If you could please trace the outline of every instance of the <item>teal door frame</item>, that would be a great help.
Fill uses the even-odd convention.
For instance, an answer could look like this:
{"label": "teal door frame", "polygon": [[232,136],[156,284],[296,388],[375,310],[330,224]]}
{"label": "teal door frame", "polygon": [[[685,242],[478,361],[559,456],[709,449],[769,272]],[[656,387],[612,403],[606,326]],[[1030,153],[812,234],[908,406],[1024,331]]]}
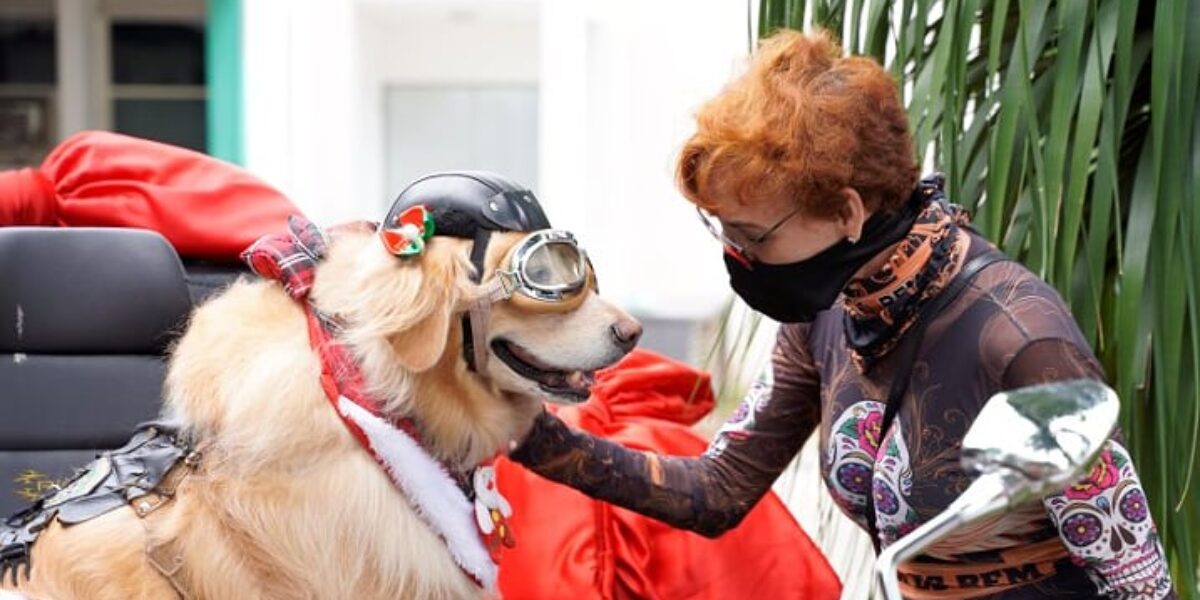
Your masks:
{"label": "teal door frame", "polygon": [[242,0],[207,0],[206,36],[207,148],[210,155],[239,165],[244,163],[243,115],[242,28]]}

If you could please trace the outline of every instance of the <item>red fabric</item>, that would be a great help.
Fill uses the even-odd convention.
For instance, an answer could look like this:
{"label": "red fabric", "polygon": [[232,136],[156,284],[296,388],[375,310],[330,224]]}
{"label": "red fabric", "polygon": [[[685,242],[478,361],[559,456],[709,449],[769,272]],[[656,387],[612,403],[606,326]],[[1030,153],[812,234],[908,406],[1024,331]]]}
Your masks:
{"label": "red fabric", "polygon": [[240,168],[191,150],[118,134],[98,131],[78,133],[64,141],[49,154],[39,169],[0,172],[0,226],[25,225],[83,227],[124,227],[149,229],[163,234],[181,256],[227,262],[237,261],[239,253],[259,237],[285,228],[287,217],[300,212],[285,196]]}
{"label": "red fabric", "polygon": [[327,253],[327,241],[324,233],[304,217],[296,215],[289,218],[287,232],[262,236],[241,253],[241,258],[259,277],[280,282],[289,296],[298,301],[305,302],[312,288],[318,263]]}
{"label": "red fabric", "polygon": [[[515,508],[511,522],[517,545],[500,556],[500,589],[505,600],[563,599],[695,599],[772,598],[837,599],[842,585],[822,555],[773,493],[769,493],[738,527],[715,540],[673,528],[649,518],[589,498],[569,488],[544,479],[503,458],[496,465],[500,489]],[[557,415],[572,426],[634,448],[672,455],[699,455],[706,447],[706,441],[689,427],[712,410],[715,402],[708,377],[683,364],[643,350],[636,350],[622,362],[599,375],[591,400],[581,406],[558,409]]]}

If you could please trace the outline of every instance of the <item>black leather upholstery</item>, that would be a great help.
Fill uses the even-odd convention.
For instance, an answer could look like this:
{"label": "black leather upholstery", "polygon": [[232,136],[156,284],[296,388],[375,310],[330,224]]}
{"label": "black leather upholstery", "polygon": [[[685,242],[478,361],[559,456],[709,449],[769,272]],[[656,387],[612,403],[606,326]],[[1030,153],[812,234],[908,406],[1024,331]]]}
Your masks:
{"label": "black leather upholstery", "polygon": [[0,381],[4,382],[0,418],[0,452],[11,449],[32,450],[117,447],[125,442],[137,423],[153,418],[158,413],[164,369],[162,357],[158,355],[27,355],[21,359],[7,353],[0,356]]}
{"label": "black leather upholstery", "polygon": [[197,305],[212,296],[222,291],[240,277],[253,275],[247,266],[240,264],[219,264],[200,261],[192,261],[184,260],[185,279],[193,305]]}
{"label": "black leather upholstery", "polygon": [[191,305],[180,261],[165,239],[157,234],[141,230],[31,228],[0,229],[0,334],[0,352],[59,354],[152,354],[162,350],[168,340],[166,333],[183,319]]}
{"label": "black leather upholstery", "polygon": [[194,274],[185,270],[173,248],[158,233],[128,229],[0,228],[0,518],[14,512],[54,482],[61,482],[100,451],[124,445],[138,423],[154,419],[159,413],[166,350],[185,324],[194,302],[216,292],[244,270],[220,265],[196,265]]}

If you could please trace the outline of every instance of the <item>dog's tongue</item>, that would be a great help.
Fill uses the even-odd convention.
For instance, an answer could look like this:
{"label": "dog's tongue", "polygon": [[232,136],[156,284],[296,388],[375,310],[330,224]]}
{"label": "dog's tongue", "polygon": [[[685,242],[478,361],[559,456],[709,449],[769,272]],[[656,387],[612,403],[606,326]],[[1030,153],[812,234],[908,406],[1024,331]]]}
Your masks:
{"label": "dog's tongue", "polygon": [[572,388],[581,389],[589,389],[595,382],[595,372],[572,371],[566,378],[566,384]]}
{"label": "dog's tongue", "polygon": [[595,382],[595,372],[591,371],[577,371],[562,373],[555,373],[542,383],[552,387],[562,389],[568,389],[584,393],[588,392],[590,388]]}

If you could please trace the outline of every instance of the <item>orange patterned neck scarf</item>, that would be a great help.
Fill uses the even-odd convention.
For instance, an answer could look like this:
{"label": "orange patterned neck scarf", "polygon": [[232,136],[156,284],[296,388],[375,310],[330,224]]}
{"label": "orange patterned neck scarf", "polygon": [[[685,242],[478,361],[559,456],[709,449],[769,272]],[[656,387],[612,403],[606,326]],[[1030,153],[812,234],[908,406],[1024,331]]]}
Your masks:
{"label": "orange patterned neck scarf", "polygon": [[907,237],[898,244],[885,264],[871,275],[851,280],[844,290],[845,314],[845,332],[856,363],[860,369],[867,369],[890,351],[913,324],[922,307],[940,293],[961,268],[970,241],[960,228],[969,224],[969,214],[961,208],[946,202],[942,188],[942,179],[936,176],[922,180],[916,191],[925,205]]}

